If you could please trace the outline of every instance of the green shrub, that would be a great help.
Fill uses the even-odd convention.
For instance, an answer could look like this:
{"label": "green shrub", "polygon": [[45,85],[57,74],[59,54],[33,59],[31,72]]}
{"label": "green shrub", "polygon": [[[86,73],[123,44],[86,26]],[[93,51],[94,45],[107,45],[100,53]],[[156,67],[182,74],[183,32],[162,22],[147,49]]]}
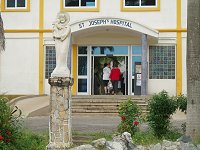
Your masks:
{"label": "green shrub", "polygon": [[187,97],[183,95],[178,95],[180,96],[176,96],[177,106],[178,109],[185,113],[186,113],[187,107]]}
{"label": "green shrub", "polygon": [[[0,149],[7,150],[15,149],[16,142],[19,137],[19,133],[20,135],[19,131],[18,133],[19,125],[17,122],[19,116],[14,116],[14,112],[15,114],[18,110],[17,107],[15,107],[13,108],[7,105],[7,99],[3,97],[0,97]],[[20,116],[20,113],[19,114]]]}
{"label": "green shrub", "polygon": [[119,116],[121,117],[121,122],[118,126],[118,130],[120,133],[127,132],[131,133],[133,135],[138,129],[138,127],[140,119],[141,112],[138,106],[130,99],[128,99],[128,100],[120,104],[119,108],[118,109]]}
{"label": "green shrub", "polygon": [[20,118],[21,112],[17,107],[10,107],[7,103],[7,99],[4,97],[0,97],[0,150],[40,150],[45,149],[46,145],[48,144],[47,136],[38,135],[30,132],[25,132],[21,130]]}
{"label": "green shrub", "polygon": [[28,131],[21,131],[20,138],[17,139],[15,147],[16,150],[45,150],[48,143],[48,136],[47,134],[43,134],[35,133]]}
{"label": "green shrub", "polygon": [[170,97],[166,91],[163,91],[159,93],[152,96],[149,101],[148,106],[149,113],[147,117],[147,119],[149,123],[150,126],[154,132],[155,135],[159,137],[161,137],[167,133],[169,131],[170,115],[174,113],[177,107],[177,104],[175,100],[171,97]]}

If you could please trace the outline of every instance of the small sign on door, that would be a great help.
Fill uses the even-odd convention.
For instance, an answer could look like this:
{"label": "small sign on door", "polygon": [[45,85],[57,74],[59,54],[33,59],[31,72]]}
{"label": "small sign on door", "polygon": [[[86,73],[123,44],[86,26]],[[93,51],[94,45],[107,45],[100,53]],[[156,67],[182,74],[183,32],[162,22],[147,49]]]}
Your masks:
{"label": "small sign on door", "polygon": [[141,80],[141,74],[137,74],[137,79],[140,80]]}

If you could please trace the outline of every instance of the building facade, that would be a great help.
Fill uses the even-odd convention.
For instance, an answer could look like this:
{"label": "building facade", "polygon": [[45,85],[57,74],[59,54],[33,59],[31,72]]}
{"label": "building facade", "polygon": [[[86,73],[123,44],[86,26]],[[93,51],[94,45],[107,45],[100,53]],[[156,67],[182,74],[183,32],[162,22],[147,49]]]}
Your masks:
{"label": "building facade", "polygon": [[70,16],[70,22],[72,33],[69,60],[68,64],[71,70],[71,74],[75,81],[72,89],[73,95],[86,95],[103,94],[102,89],[102,71],[104,63],[113,63],[117,62],[122,74],[122,81],[120,87],[123,94],[128,95],[143,95],[156,93],[164,90],[168,91],[171,95],[182,94],[186,94],[186,53],[187,9],[187,0],[1,0],[1,13],[4,23],[6,42],[6,51],[0,55],[0,93],[27,95],[30,94],[49,94],[49,88],[48,79],[56,65],[54,41],[52,37],[52,25],[55,20],[57,13],[61,11],[68,12]]}

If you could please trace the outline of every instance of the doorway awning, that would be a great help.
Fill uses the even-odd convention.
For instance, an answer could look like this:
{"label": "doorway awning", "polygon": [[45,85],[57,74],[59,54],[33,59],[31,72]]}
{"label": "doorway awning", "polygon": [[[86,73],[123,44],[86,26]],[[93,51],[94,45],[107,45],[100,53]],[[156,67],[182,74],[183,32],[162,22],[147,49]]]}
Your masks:
{"label": "doorway awning", "polygon": [[124,29],[127,29],[127,31],[139,32],[140,33],[146,34],[154,38],[158,38],[159,34],[160,33],[156,30],[146,26],[140,23],[127,19],[123,18],[109,17],[100,17],[96,18],[91,18],[79,21],[72,23],[71,24],[72,33],[75,33],[80,31],[85,30],[91,29],[91,31],[94,30],[94,31],[99,28],[106,27],[116,27]]}

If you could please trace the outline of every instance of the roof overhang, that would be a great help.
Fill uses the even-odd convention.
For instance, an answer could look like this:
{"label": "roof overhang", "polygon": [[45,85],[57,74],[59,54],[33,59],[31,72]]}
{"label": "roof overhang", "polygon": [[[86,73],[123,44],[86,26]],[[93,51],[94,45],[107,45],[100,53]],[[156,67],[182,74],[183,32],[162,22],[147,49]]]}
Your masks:
{"label": "roof overhang", "polygon": [[71,26],[72,34],[76,32],[83,31],[81,30],[86,30],[90,28],[107,27],[117,27],[121,28],[128,29],[127,31],[131,31],[136,32],[134,31],[145,34],[154,38],[158,38],[159,34],[160,33],[156,30],[146,26],[140,23],[130,20],[124,18],[108,17],[99,17],[97,18],[90,18],[83,20],[72,23],[71,22]]}

